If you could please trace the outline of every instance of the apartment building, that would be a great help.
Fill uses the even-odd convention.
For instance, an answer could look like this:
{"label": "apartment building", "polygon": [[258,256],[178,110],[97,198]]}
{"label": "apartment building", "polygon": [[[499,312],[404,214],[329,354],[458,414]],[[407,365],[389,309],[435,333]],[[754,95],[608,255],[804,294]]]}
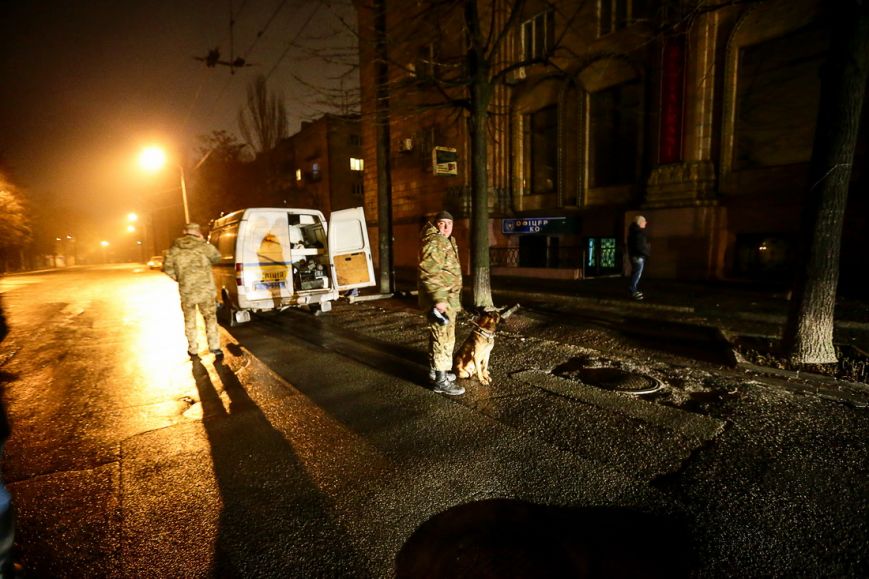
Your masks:
{"label": "apartment building", "polygon": [[293,135],[279,142],[263,161],[269,163],[269,194],[279,206],[320,209],[327,216],[333,211],[363,205],[363,186],[362,179],[364,168],[359,116],[327,115],[312,121],[303,121],[300,130]]}

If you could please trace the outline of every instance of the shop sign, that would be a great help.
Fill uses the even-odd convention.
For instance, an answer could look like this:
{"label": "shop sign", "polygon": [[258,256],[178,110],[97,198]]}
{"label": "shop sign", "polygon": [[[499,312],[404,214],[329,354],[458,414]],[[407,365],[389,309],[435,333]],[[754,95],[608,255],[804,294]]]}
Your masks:
{"label": "shop sign", "polygon": [[575,223],[575,219],[566,217],[532,217],[527,218],[511,218],[502,220],[502,233],[507,235],[512,234],[520,234],[531,233],[544,234],[567,233],[573,231]]}

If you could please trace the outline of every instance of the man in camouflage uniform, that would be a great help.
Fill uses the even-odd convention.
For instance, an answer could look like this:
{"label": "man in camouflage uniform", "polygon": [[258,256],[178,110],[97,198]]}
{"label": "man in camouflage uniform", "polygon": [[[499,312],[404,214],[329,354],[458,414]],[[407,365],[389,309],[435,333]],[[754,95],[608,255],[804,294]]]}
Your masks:
{"label": "man in camouflage uniform", "polygon": [[451,235],[453,227],[453,216],[445,210],[437,214],[432,222],[427,222],[421,233],[422,245],[419,258],[418,277],[419,303],[428,317],[430,377],[435,392],[451,395],[460,395],[464,393],[464,388],[454,383],[455,375],[451,372],[455,339],[456,316],[461,309],[462,276],[456,241]]}
{"label": "man in camouflage uniform", "polygon": [[211,266],[220,262],[220,255],[217,249],[205,240],[198,224],[188,223],[183,230],[184,235],[174,241],[164,260],[164,272],[178,283],[188,345],[188,353],[192,359],[198,357],[196,315],[197,307],[204,318],[209,349],[218,359],[224,357],[220,346],[216,315],[216,289],[212,275]]}

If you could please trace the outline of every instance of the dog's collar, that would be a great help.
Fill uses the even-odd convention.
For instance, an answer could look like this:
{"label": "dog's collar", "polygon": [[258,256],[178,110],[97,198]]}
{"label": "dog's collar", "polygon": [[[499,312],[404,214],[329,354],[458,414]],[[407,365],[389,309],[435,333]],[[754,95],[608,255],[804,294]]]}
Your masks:
{"label": "dog's collar", "polygon": [[487,339],[490,340],[494,339],[495,333],[487,330],[483,328],[478,324],[475,321],[471,320],[471,324],[477,328],[473,331],[480,334]]}

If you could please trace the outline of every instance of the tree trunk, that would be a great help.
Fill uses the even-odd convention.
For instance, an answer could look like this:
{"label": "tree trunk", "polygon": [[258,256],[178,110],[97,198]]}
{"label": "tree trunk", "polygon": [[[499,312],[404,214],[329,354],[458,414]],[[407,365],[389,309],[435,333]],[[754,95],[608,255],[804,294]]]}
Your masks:
{"label": "tree trunk", "polygon": [[471,112],[469,120],[472,200],[471,207],[471,262],[473,277],[473,296],[475,308],[493,308],[491,289],[489,257],[488,159],[488,109],[493,93],[492,82],[489,77],[490,67],[480,50],[479,23],[479,16],[476,12],[476,0],[466,2],[465,19],[472,38],[467,58],[468,70],[471,81]]}
{"label": "tree trunk", "polygon": [[488,149],[486,125],[488,119],[487,108],[488,99],[482,93],[491,95],[491,87],[474,87],[473,110],[470,122],[471,128],[471,154],[472,200],[471,232],[474,305],[479,308],[488,308],[493,306],[490,277],[489,242],[488,180],[487,159]]}
{"label": "tree trunk", "polygon": [[833,342],[834,319],[843,223],[847,200],[851,171],[869,69],[869,3],[864,0],[846,0],[830,10],[833,23],[831,48],[823,73],[818,118],[810,167],[811,187],[806,201],[803,230],[807,233],[801,249],[802,269],[797,272],[792,300],[784,336],[784,344],[791,362],[797,364],[817,364],[836,363],[837,359]]}
{"label": "tree trunk", "polygon": [[375,0],[376,67],[376,155],[378,216],[379,268],[379,288],[381,293],[394,293],[394,280],[392,246],[393,237],[392,228],[391,177],[390,148],[388,65],[386,26],[386,0]]}

